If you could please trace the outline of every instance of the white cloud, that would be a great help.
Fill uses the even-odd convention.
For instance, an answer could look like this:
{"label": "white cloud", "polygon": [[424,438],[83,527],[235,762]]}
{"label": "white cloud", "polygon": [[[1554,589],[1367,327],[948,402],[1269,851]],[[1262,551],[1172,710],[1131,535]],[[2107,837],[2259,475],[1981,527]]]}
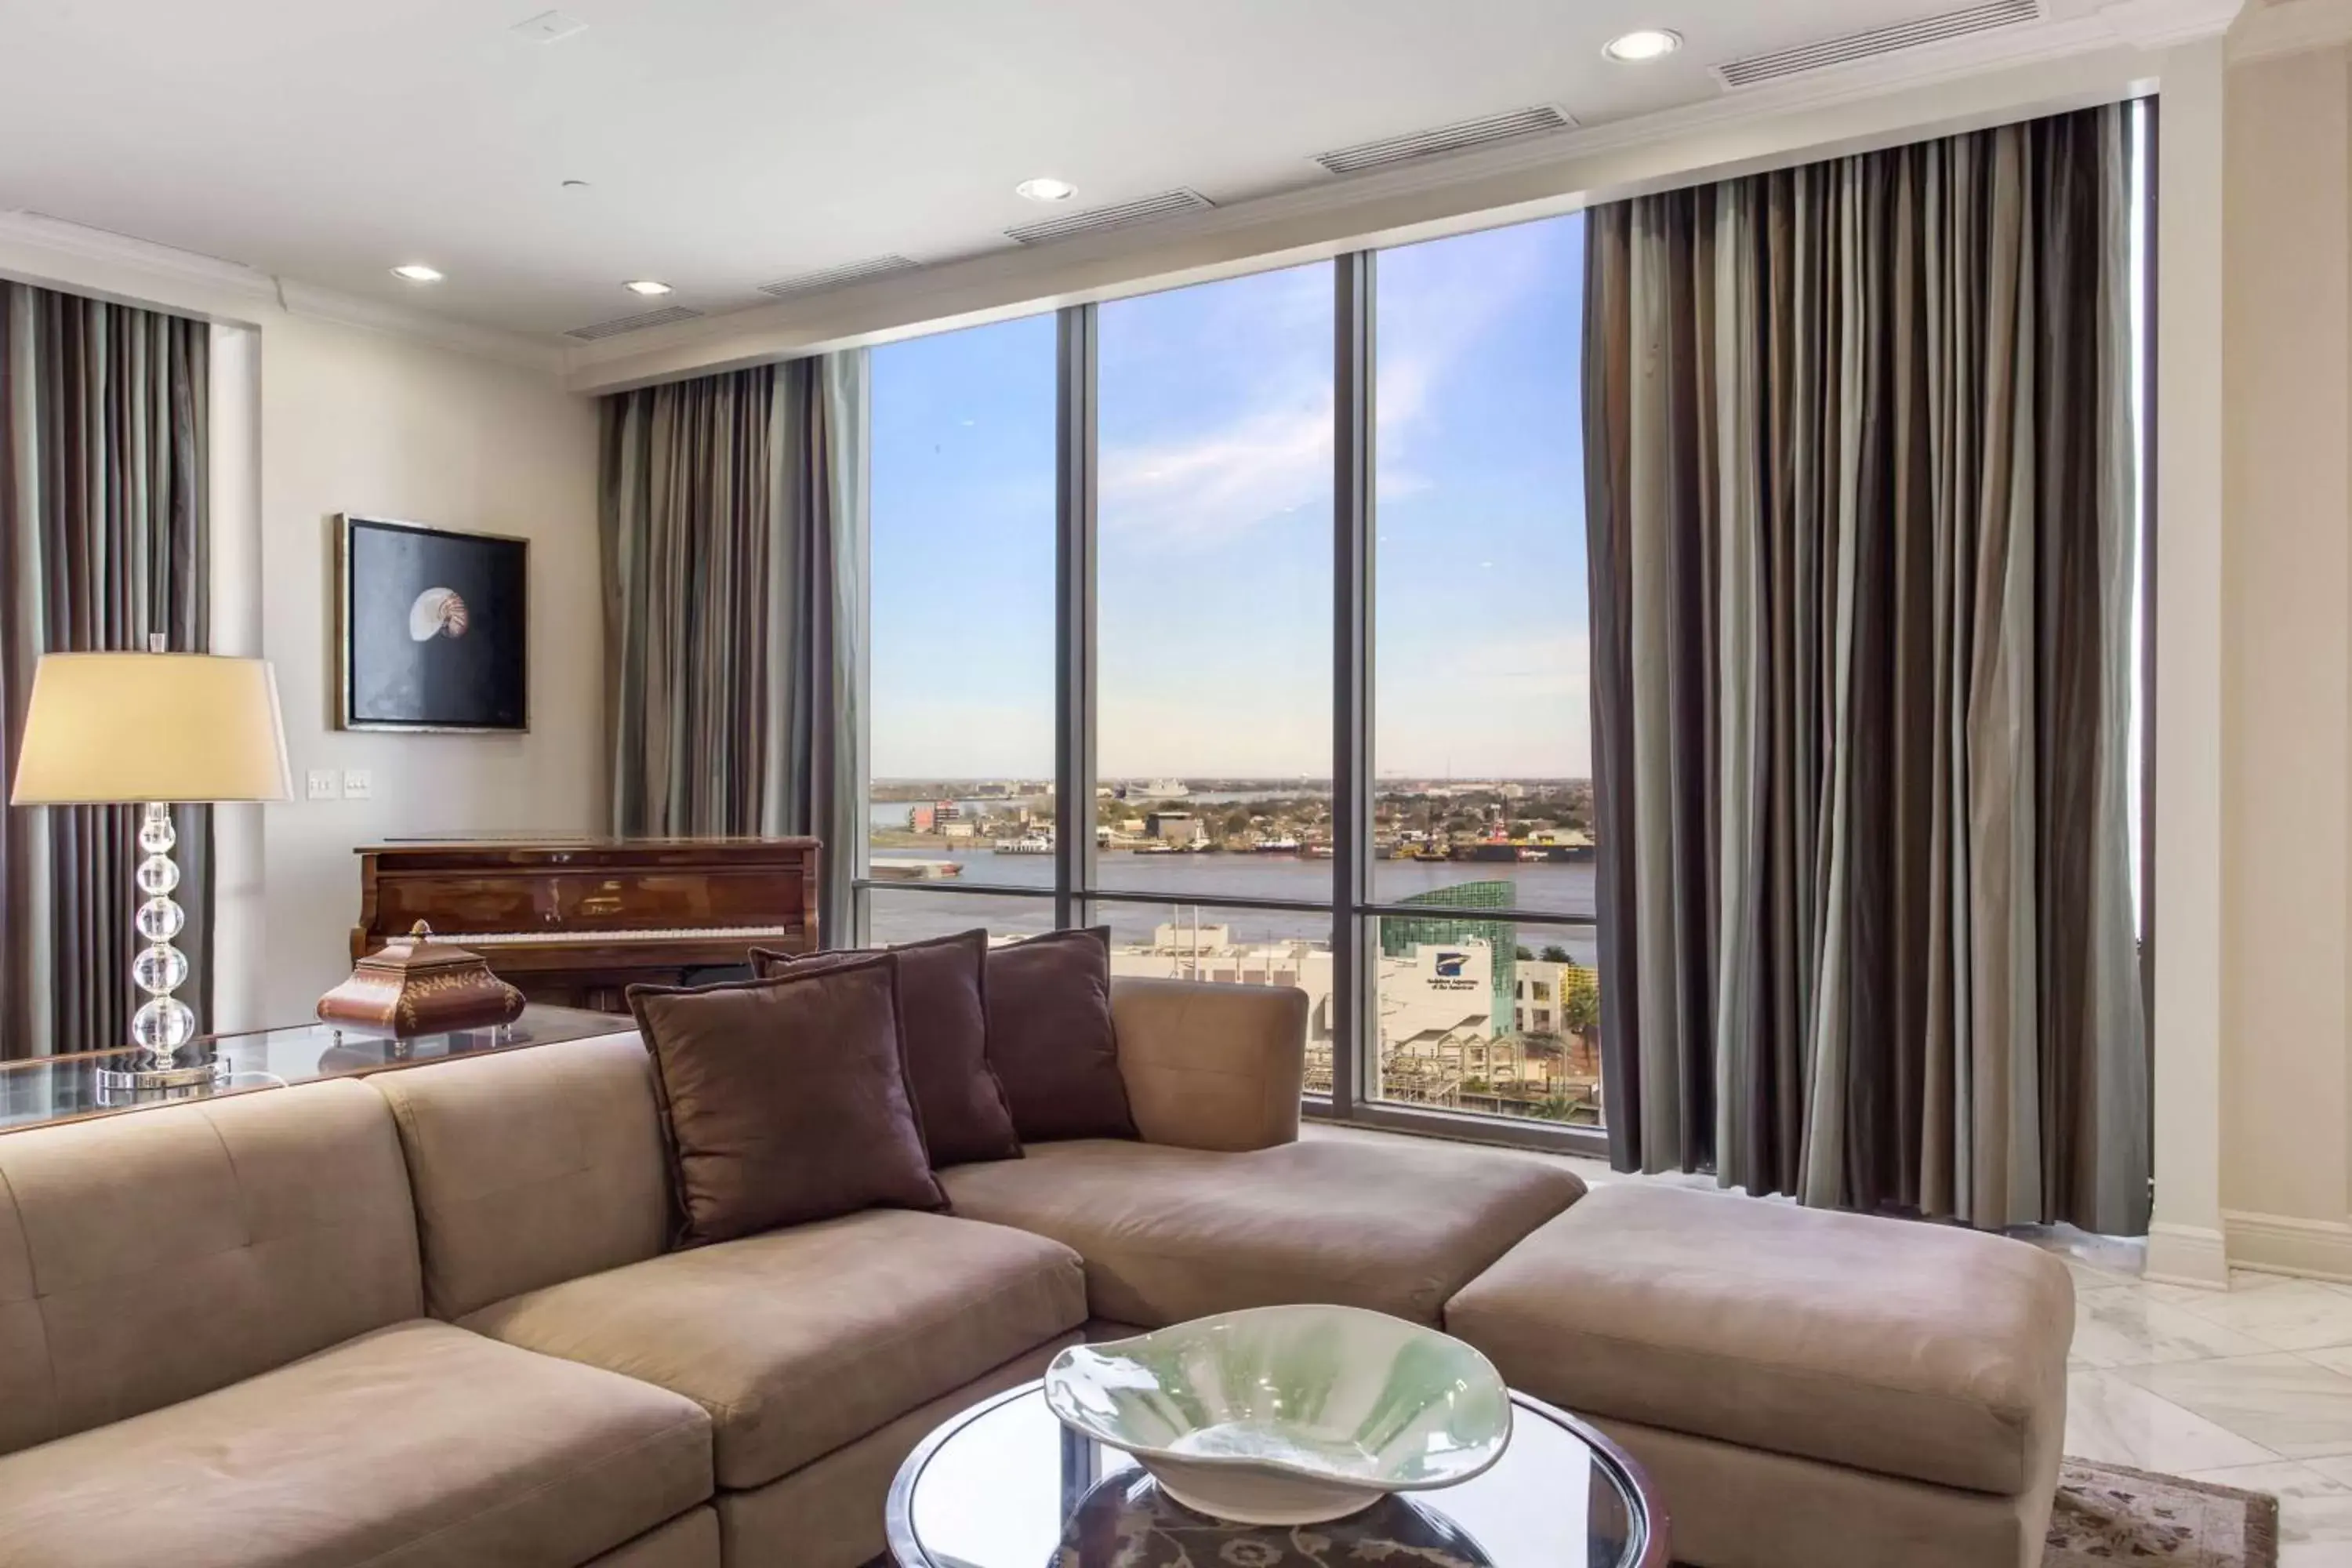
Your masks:
{"label": "white cloud", "polygon": [[[1300,328],[1328,321],[1327,272],[1300,274],[1313,287],[1285,290],[1270,323],[1220,323],[1223,341],[1242,341],[1254,324],[1273,342],[1311,342],[1314,353],[1276,353],[1244,389],[1237,410],[1206,428],[1171,440],[1108,447],[1102,455],[1100,501],[1105,527],[1192,544],[1232,540],[1275,517],[1307,505],[1328,506],[1332,470],[1330,355],[1320,331]],[[1426,415],[1462,356],[1542,279],[1540,247],[1489,243],[1467,252],[1439,247],[1413,253],[1399,271],[1397,341],[1381,354],[1376,396],[1381,494],[1391,499],[1428,489],[1433,481],[1412,463]]]}
{"label": "white cloud", "polygon": [[1267,518],[1328,498],[1331,476],[1331,402],[1328,385],[1311,389],[1290,388],[1226,425],[1189,440],[1163,445],[1130,447],[1105,454],[1099,489],[1105,526],[1171,540],[1198,542],[1233,538]]}

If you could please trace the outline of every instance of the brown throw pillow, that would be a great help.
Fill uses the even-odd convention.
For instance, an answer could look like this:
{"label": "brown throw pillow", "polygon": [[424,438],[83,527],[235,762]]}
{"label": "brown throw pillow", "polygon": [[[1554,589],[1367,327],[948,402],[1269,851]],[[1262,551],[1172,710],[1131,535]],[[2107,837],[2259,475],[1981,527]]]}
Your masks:
{"label": "brown throw pillow", "polygon": [[725,984],[697,989],[631,985],[627,996],[655,1064],[675,1184],[685,1215],[681,1246],[717,1241],[882,1205],[940,1210],[947,1203],[926,1161],[918,1115],[906,1089],[897,995],[897,958],[886,953],[808,974]]}
{"label": "brown throw pillow", "polygon": [[988,1058],[1003,1085],[1017,1134],[1027,1142],[1090,1137],[1134,1138],[1136,1133],[1118,1063],[1109,998],[1108,929],[1056,931],[990,951],[987,960]]}
{"label": "brown throw pillow", "polygon": [[[887,949],[898,958],[898,997],[905,1042],[908,1084],[919,1118],[932,1169],[973,1162],[1017,1158],[1023,1152],[1002,1086],[988,1062],[985,994],[987,932],[977,931]],[[839,951],[795,956],[753,947],[751,955],[754,973],[765,976],[799,973],[836,967],[871,955],[862,951]]]}

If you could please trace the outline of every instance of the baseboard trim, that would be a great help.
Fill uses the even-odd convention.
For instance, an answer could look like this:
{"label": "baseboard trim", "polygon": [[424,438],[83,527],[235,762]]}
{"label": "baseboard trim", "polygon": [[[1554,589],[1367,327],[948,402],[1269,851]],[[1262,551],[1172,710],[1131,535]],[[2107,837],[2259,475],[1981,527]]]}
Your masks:
{"label": "baseboard trim", "polygon": [[2228,1257],[2233,1266],[2263,1272],[2285,1274],[2341,1282],[2352,1282],[2352,1223],[2225,1209],[2223,1218]]}
{"label": "baseboard trim", "polygon": [[2218,1289],[2229,1289],[2230,1250],[2222,1230],[2158,1221],[2150,1226],[2143,1278],[2151,1281]]}

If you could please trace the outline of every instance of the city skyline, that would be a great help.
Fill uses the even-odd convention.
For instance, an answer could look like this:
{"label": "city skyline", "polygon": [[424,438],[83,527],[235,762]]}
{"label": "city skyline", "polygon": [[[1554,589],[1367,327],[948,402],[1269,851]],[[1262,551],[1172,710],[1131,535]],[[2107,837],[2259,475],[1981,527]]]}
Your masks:
{"label": "city skyline", "polygon": [[[1103,777],[1305,777],[1329,772],[1331,271],[1319,264],[1106,304],[1099,310],[1098,756]],[[1379,258],[1379,489],[1375,770],[1381,778],[1585,778],[1591,773],[1579,378],[1583,220],[1573,216],[1383,252]],[[1051,772],[1054,716],[1054,320],[1045,315],[875,350],[871,761],[877,779],[1043,777]]]}

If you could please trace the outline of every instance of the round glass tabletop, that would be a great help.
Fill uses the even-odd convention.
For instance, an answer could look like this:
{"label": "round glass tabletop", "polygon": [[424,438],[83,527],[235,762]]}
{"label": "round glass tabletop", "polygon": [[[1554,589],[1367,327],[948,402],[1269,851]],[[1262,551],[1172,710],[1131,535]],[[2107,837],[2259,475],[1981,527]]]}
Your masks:
{"label": "round glass tabletop", "polygon": [[1309,1526],[1270,1528],[1223,1523],[1192,1512],[1166,1498],[1129,1456],[1070,1432],[1055,1419],[1034,1383],[978,1404],[942,1425],[909,1457],[895,1479],[887,1504],[887,1536],[898,1568],[1307,1568],[1373,1561],[1411,1563],[1415,1568],[1666,1568],[1668,1531],[1638,1467],[1598,1432],[1556,1409],[1514,1391],[1513,1436],[1501,1459],[1476,1479],[1438,1490],[1393,1497],[1349,1518]]}

